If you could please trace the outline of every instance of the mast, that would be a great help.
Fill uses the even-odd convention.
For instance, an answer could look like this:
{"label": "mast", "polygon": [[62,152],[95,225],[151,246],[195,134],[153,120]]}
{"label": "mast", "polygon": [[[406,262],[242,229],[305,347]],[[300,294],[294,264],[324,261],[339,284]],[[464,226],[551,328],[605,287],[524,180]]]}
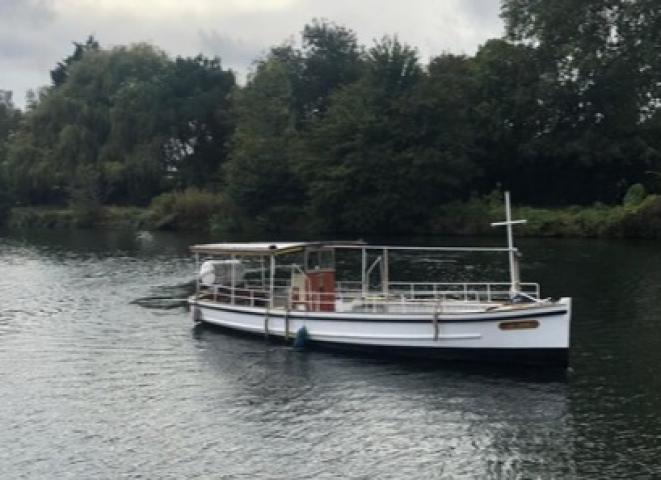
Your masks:
{"label": "mast", "polygon": [[520,291],[520,277],[518,261],[516,256],[517,250],[514,245],[512,225],[519,224],[523,224],[527,223],[527,220],[512,220],[511,215],[510,192],[506,191],[504,194],[505,198],[505,208],[506,220],[502,222],[497,222],[491,223],[491,227],[500,226],[506,226],[508,246],[508,250],[510,274],[510,296],[513,297]]}

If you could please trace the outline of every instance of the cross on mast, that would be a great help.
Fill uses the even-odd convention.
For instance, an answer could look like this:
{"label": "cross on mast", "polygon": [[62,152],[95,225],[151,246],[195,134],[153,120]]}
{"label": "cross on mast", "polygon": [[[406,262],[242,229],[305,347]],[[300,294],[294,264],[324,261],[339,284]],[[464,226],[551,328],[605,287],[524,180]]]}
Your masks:
{"label": "cross on mast", "polygon": [[507,233],[508,249],[510,273],[510,282],[511,280],[510,293],[511,297],[515,296],[520,290],[520,278],[517,258],[516,257],[517,250],[514,246],[512,225],[527,223],[527,220],[511,220],[510,191],[504,191],[506,220],[502,222],[497,222],[491,223],[491,227],[502,226],[506,226]]}

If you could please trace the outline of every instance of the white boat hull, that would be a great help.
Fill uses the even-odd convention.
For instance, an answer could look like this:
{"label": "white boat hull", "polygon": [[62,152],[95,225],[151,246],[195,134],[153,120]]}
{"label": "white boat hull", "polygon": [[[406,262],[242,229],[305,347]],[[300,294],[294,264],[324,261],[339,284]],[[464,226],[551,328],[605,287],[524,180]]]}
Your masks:
{"label": "white boat hull", "polygon": [[527,307],[516,306],[508,310],[437,315],[436,320],[432,314],[403,314],[332,312],[268,311],[264,308],[231,305],[191,298],[189,303],[195,320],[239,331],[288,339],[292,339],[301,328],[305,327],[309,341],[315,344],[356,349],[378,350],[387,353],[432,357],[439,357],[531,363],[549,363],[566,366],[570,333],[571,299],[564,298],[557,302]]}

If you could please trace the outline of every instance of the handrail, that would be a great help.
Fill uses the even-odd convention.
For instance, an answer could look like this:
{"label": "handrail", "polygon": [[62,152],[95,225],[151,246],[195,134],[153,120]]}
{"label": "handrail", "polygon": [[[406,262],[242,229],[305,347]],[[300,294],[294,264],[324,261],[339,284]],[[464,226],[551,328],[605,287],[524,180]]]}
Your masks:
{"label": "handrail", "polygon": [[[440,306],[456,309],[462,301],[466,309],[495,302],[509,302],[512,298],[508,282],[389,282],[389,290],[386,295],[381,289],[368,291],[366,296],[361,288],[345,288],[350,284],[360,285],[360,282],[337,282],[337,289],[333,292],[307,292],[301,301],[294,302],[291,296],[291,283],[283,282],[277,287],[273,299],[275,307],[296,310],[302,309],[316,311],[324,310],[335,311],[350,309],[354,311],[380,311],[396,304],[402,310],[414,312]],[[247,283],[234,287],[227,285],[201,285],[199,295],[211,295],[212,300],[221,303],[246,305],[254,307],[261,307],[271,304],[271,295],[269,290],[262,288],[255,288]],[[541,303],[538,283],[522,283],[518,295],[532,302]]]}
{"label": "handrail", "polygon": [[[400,251],[430,251],[453,252],[508,252],[511,250],[506,247],[430,247],[408,246],[395,246],[373,245],[335,245],[332,247],[336,249],[353,250],[377,250]],[[519,250],[515,247],[514,249],[515,252]]]}

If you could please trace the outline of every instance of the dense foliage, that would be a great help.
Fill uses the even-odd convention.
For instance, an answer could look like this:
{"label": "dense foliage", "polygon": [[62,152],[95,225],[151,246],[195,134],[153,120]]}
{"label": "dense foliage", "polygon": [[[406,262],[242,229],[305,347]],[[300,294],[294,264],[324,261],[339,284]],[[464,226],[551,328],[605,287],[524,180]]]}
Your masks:
{"label": "dense foliage", "polygon": [[219,60],[201,57],[169,59],[164,53],[149,45],[142,44],[103,50],[91,39],[84,48],[77,44],[75,53],[53,71],[53,86],[42,91],[37,102],[29,108],[8,144],[4,164],[7,182],[17,201],[26,204],[69,202],[90,206],[106,203],[145,204],[163,191],[191,186],[213,188],[217,182],[215,173],[226,154],[226,145],[233,130],[229,96],[234,86],[234,74],[222,69]]}
{"label": "dense foliage", "polygon": [[[631,185],[658,194],[661,163],[661,13],[655,0],[502,0],[506,37],[489,40],[472,56],[442,54],[422,65],[415,49],[388,35],[368,47],[360,45],[353,31],[325,21],[314,21],[303,29],[300,45],[280,44],[256,62],[245,86],[236,85],[233,73],[222,68],[219,58],[170,58],[155,47],[143,44],[105,49],[93,38],[75,45],[74,52],[51,71],[52,85],[43,89],[22,114],[13,107],[10,95],[0,96],[0,186],[15,205],[67,204],[93,217],[99,205],[145,205],[161,195],[152,205],[169,226],[167,209],[178,210],[176,225],[186,223],[181,216],[207,216],[237,225],[265,228],[298,228],[337,232],[391,233],[425,229],[445,206],[509,187],[518,202],[544,207],[595,203],[620,204]],[[213,201],[200,215],[188,211],[203,202],[205,191]]]}
{"label": "dense foliage", "polygon": [[0,90],[0,224],[7,215],[14,199],[10,188],[7,182],[8,173],[6,170],[6,163],[8,143],[11,137],[18,127],[21,117],[21,111],[16,108],[12,101],[12,93]]}

